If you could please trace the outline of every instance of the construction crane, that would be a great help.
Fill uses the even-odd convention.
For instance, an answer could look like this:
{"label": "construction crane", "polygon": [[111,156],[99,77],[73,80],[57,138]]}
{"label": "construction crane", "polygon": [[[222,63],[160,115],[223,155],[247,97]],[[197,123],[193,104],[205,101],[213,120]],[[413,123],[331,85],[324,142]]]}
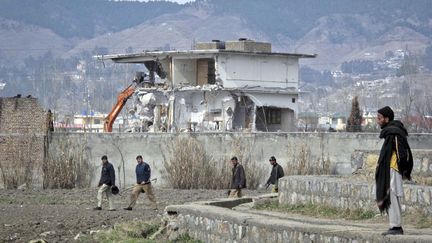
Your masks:
{"label": "construction crane", "polygon": [[117,98],[117,102],[113,107],[111,111],[107,116],[105,119],[104,128],[104,132],[112,132],[114,122],[120,112],[125,105],[128,99],[132,96],[135,91],[137,86],[144,81],[145,74],[142,72],[137,72],[134,79],[132,83],[119,94]]}

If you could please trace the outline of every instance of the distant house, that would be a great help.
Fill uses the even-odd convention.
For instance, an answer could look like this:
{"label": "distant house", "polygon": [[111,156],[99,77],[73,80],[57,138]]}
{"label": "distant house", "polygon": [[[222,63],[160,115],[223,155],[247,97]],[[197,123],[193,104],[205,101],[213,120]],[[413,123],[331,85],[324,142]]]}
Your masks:
{"label": "distant house", "polygon": [[105,120],[106,114],[98,113],[92,114],[94,113],[91,114],[77,114],[75,115],[71,118],[66,118],[67,122],[55,122],[54,125],[56,130],[59,131],[66,130],[64,131],[87,132],[103,132],[104,118]]}
{"label": "distant house", "polygon": [[318,119],[318,128],[321,130],[328,131],[326,130],[331,130],[332,126],[331,128],[332,122],[332,118],[329,116],[320,116]]}
{"label": "distant house", "polygon": [[344,113],[339,112],[332,114],[332,128],[336,130],[337,131],[343,131],[346,129],[347,117]]}
{"label": "distant house", "polygon": [[315,131],[318,129],[319,121],[319,117],[317,113],[313,112],[300,112],[298,116],[298,130],[306,132],[309,131]]}
{"label": "distant house", "polygon": [[364,112],[362,116],[363,118],[362,122],[362,126],[372,126],[376,125],[376,112],[375,114],[371,112]]}
{"label": "distant house", "polygon": [[[104,56],[99,58],[109,59],[118,63],[134,63],[143,64],[149,73],[149,78],[145,85],[137,90],[134,100],[138,116],[143,117],[143,125],[149,127],[144,130],[159,132],[165,131],[295,131],[298,108],[298,88],[299,58],[313,58],[317,55],[271,52],[271,43],[259,42],[243,39],[237,41],[215,41],[196,44],[195,49],[180,51],[154,51],[131,54],[121,54]],[[162,84],[155,84],[156,76],[162,79]]]}

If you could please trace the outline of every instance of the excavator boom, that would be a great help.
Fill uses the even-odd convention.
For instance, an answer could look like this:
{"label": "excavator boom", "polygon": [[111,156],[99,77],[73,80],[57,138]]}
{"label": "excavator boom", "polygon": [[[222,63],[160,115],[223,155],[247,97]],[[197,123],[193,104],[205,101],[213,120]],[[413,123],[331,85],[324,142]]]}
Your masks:
{"label": "excavator boom", "polygon": [[144,79],[145,74],[141,72],[137,72],[132,84],[130,85],[119,94],[117,98],[117,102],[113,107],[111,111],[105,119],[104,128],[104,132],[112,132],[114,122],[120,112],[125,105],[128,99],[132,96],[136,89],[136,85],[140,84]]}
{"label": "excavator boom", "polygon": [[132,86],[134,85],[130,85],[118,95],[117,102],[113,107],[112,111],[111,111],[105,119],[104,128],[104,132],[112,132],[113,124],[118,115],[121,111],[127,101],[134,92],[136,88]]}

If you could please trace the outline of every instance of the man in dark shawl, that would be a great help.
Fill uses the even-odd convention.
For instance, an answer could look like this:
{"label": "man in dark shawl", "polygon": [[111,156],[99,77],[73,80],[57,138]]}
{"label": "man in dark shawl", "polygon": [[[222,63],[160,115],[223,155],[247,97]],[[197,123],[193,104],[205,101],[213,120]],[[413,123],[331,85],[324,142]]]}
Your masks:
{"label": "man in dark shawl", "polygon": [[386,106],[378,110],[377,121],[381,128],[380,138],[384,140],[380,153],[376,170],[375,178],[376,182],[376,196],[377,206],[382,214],[385,210],[389,217],[390,229],[383,233],[383,235],[396,235],[404,233],[401,224],[401,202],[404,198],[404,194],[402,180],[404,179],[411,180],[411,173],[413,166],[413,160],[411,151],[407,139],[408,134],[402,122],[394,119],[394,112],[390,107]]}

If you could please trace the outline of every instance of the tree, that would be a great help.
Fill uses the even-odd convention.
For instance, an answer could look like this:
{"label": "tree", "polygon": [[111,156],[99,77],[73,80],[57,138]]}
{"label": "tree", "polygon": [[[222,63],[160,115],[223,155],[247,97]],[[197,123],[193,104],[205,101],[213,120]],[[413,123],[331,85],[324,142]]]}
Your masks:
{"label": "tree", "polygon": [[418,65],[415,57],[411,57],[409,54],[405,54],[403,62],[400,68],[396,70],[396,76],[398,77],[415,74],[418,73]]}
{"label": "tree", "polygon": [[432,71],[432,45],[430,45],[425,49],[425,53],[423,62],[425,67]]}
{"label": "tree", "polygon": [[352,101],[352,107],[350,115],[348,119],[347,124],[346,131],[349,132],[361,132],[362,115],[361,111],[359,107],[358,96],[355,96]]}
{"label": "tree", "polygon": [[341,68],[342,72],[346,73],[359,74],[369,74],[373,72],[374,70],[374,64],[372,61],[366,60],[352,60],[354,61],[344,62],[341,64]]}

